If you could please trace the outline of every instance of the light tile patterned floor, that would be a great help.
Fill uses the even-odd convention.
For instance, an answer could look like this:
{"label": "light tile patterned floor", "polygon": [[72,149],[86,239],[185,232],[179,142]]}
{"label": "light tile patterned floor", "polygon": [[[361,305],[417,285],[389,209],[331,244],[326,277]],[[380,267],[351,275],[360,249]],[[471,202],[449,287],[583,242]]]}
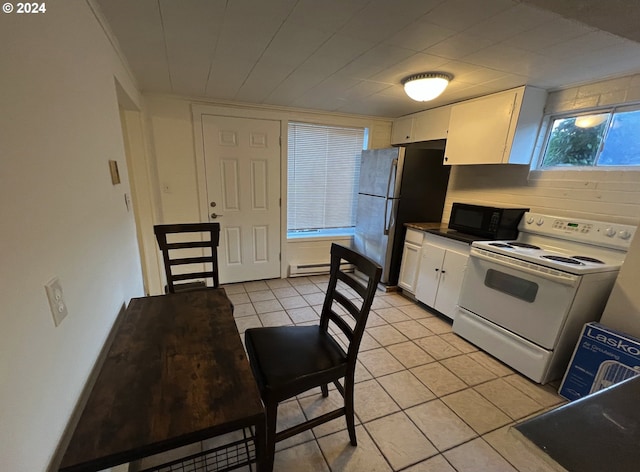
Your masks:
{"label": "light tile patterned floor", "polygon": [[[278,444],[274,468],[276,472],[320,471],[495,472],[507,471],[542,472],[554,470],[517,440],[508,428],[516,422],[563,403],[552,386],[542,386],[531,382],[453,333],[449,322],[400,294],[379,292],[375,299],[361,347],[356,378],[357,448],[350,446],[344,418],[340,418],[306,433]],[[262,326],[313,324],[318,321],[327,281],[326,275],[235,284],[224,286],[235,307],[234,315],[241,334],[249,327]],[[283,428],[304,416],[318,416],[342,400],[339,393],[333,389],[327,399],[323,399],[318,390],[307,393],[282,405],[279,410],[278,427]]]}
{"label": "light tile patterned floor", "polygon": [[[450,322],[400,294],[377,292],[368,321],[358,359],[355,394],[357,447],[350,446],[344,418],[340,418],[276,444],[274,472],[364,472],[391,471],[424,472],[549,472],[560,470],[545,462],[519,441],[509,428],[517,422],[557,406],[564,402],[553,387],[535,384],[464,340],[452,332]],[[225,290],[234,304],[234,316],[242,337],[247,327],[312,324],[318,323],[328,276],[315,276],[224,285]],[[278,428],[283,429],[302,420],[323,414],[341,404],[342,399],[334,386],[327,399],[321,396],[319,388],[279,405]],[[172,456],[181,457],[214,446],[199,443],[196,451],[179,450],[145,459],[141,465],[147,467],[165,462]]]}

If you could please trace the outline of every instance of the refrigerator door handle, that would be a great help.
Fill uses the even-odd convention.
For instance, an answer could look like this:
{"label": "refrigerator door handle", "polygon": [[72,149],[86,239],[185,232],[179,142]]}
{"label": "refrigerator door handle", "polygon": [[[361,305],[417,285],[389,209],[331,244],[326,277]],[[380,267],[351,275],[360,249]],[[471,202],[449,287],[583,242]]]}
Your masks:
{"label": "refrigerator door handle", "polygon": [[397,171],[398,163],[398,159],[393,159],[392,163],[390,167],[387,186],[385,197],[385,202],[384,225],[384,235],[388,235],[391,225],[391,218],[389,218],[389,202],[390,198],[389,196],[391,188],[391,182]]}

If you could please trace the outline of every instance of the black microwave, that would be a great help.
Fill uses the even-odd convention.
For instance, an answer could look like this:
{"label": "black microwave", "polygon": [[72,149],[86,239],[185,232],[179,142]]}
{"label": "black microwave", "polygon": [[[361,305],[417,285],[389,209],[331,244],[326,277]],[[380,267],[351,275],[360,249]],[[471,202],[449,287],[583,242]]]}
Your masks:
{"label": "black microwave", "polygon": [[524,213],[530,210],[527,208],[501,208],[484,206],[461,203],[453,203],[452,210],[449,221],[448,228],[468,234],[484,238],[500,240],[509,240],[516,239],[518,234],[518,225]]}

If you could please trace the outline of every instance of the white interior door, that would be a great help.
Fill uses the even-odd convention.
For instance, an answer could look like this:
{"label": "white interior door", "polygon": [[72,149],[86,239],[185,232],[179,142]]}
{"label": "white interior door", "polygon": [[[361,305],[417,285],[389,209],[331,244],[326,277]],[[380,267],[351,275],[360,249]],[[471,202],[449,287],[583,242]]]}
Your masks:
{"label": "white interior door", "polygon": [[202,119],[209,221],[221,223],[221,237],[219,251],[219,270],[221,283],[229,283],[280,277],[280,125],[278,121],[229,117],[203,114]]}

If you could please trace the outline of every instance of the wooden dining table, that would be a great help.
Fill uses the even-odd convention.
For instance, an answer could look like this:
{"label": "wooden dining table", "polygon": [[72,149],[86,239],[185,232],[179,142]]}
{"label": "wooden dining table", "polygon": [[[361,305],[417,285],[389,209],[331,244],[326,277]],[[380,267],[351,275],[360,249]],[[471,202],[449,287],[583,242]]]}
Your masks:
{"label": "wooden dining table", "polygon": [[[193,468],[188,470],[230,470],[245,463],[252,463],[262,472],[265,438],[265,412],[233,316],[232,305],[222,287],[132,299],[124,313],[60,465],[60,472],[93,472],[167,451],[239,430],[249,433],[240,443],[218,447],[212,452],[202,454],[208,468]],[[227,447],[236,449],[237,463],[224,462],[219,468],[211,458]],[[197,464],[200,457],[191,457]]]}

